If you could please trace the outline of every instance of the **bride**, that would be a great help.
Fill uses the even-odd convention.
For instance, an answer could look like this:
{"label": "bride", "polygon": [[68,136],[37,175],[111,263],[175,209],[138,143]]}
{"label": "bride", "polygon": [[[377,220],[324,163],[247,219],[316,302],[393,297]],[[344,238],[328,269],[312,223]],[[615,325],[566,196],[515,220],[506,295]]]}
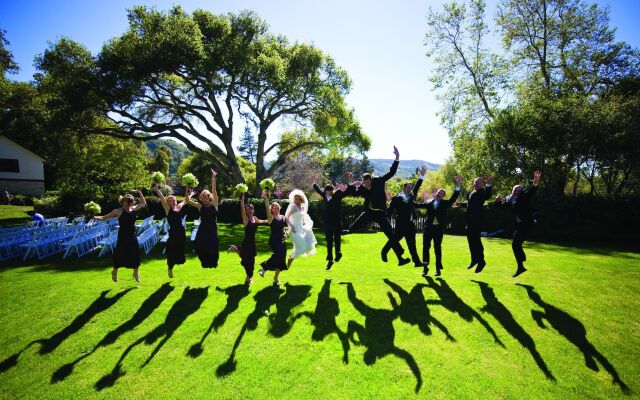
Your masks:
{"label": "bride", "polygon": [[290,266],[294,259],[304,256],[315,254],[316,251],[315,246],[317,242],[312,230],[313,222],[307,213],[309,204],[306,196],[301,190],[295,189],[290,193],[289,198],[290,203],[285,214],[286,221],[289,227],[291,240],[293,245],[293,250],[289,257],[287,265]]}

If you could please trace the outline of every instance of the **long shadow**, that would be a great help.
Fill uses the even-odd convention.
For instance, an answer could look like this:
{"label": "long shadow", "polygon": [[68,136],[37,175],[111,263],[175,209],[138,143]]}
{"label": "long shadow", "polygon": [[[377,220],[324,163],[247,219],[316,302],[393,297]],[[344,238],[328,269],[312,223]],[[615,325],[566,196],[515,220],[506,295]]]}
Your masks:
{"label": "long shadow", "polygon": [[487,283],[471,280],[479,285],[484,299],[487,304],[480,311],[487,312],[497,320],[511,336],[515,338],[524,348],[528,350],[539,368],[545,375],[549,379],[554,381],[556,380],[547,366],[542,357],[537,350],[533,339],[516,321],[511,313],[497,298],[493,289]]}
{"label": "long shadow", "polygon": [[453,313],[457,313],[462,319],[468,322],[471,322],[475,319],[482,325],[489,334],[493,337],[494,341],[502,347],[506,347],[497,336],[495,331],[481,315],[463,301],[448,284],[443,278],[437,278],[438,282],[437,284],[431,277],[427,276],[426,278],[428,287],[432,288],[440,298],[440,300],[427,300],[426,304],[439,305]]}
{"label": "long shadow", "polygon": [[401,320],[412,325],[417,325],[420,330],[423,334],[428,336],[433,334],[430,327],[431,323],[444,333],[447,340],[455,342],[455,338],[450,335],[448,328],[431,315],[426,301],[423,294],[422,289],[428,285],[418,284],[414,285],[410,293],[397,284],[385,278],[384,281],[391,289],[397,293],[400,298],[400,305],[396,300],[391,293],[387,293],[393,308],[398,314]]}
{"label": "long shadow", "polygon": [[[407,351],[398,347],[394,343],[395,331],[393,325],[393,321],[398,317],[398,313],[394,310],[378,309],[373,308],[367,305],[361,300],[357,298],[355,291],[351,283],[344,283],[347,287],[348,297],[355,309],[366,318],[364,326],[352,320],[348,324],[347,335],[354,344],[363,344],[366,348],[363,359],[366,365],[373,365],[377,360],[389,355],[393,355],[405,361],[416,378],[416,382],[415,392],[418,393],[422,385],[422,379],[420,370],[413,356]],[[357,333],[359,341],[354,338]]]}
{"label": "long shadow", "polygon": [[337,325],[336,318],[340,312],[338,300],[330,297],[330,291],[331,279],[326,279],[318,296],[316,307],[313,313],[309,312],[303,312],[296,315],[296,319],[305,316],[309,318],[314,328],[312,335],[312,340],[317,341],[322,341],[326,337],[334,333],[338,336],[343,348],[343,363],[348,364],[348,353],[350,348],[347,333],[342,331]]}
{"label": "long shadow", "polygon": [[76,333],[94,317],[98,314],[108,309],[133,288],[129,288],[118,293],[112,297],[106,297],[110,290],[103,291],[98,298],[91,303],[87,309],[86,309],[72,321],[70,325],[48,338],[35,340],[31,342],[20,351],[4,360],[0,364],[0,374],[17,365],[19,357],[22,353],[33,345],[40,344],[40,348],[38,352],[41,355],[51,353],[72,335]]}
{"label": "long shadow", "polygon": [[247,317],[235,342],[228,359],[217,367],[216,374],[219,377],[226,376],[235,371],[237,363],[235,359],[235,354],[246,332],[256,330],[259,319],[268,314],[268,310],[277,303],[280,296],[284,291],[275,285],[263,288],[253,296],[256,303],[254,310]]}
{"label": "long shadow", "polygon": [[531,314],[533,318],[541,328],[546,329],[547,328],[543,321],[546,320],[553,328],[581,351],[585,359],[585,364],[590,370],[598,371],[598,367],[595,361],[599,361],[606,371],[612,376],[613,382],[619,386],[624,393],[629,393],[629,387],[622,381],[613,365],[608,360],[605,356],[601,354],[587,338],[587,334],[586,329],[581,322],[566,312],[556,307],[545,302],[532,286],[520,284],[516,284],[526,289],[529,297],[532,301],[544,310],[543,312],[536,310],[532,310]]}
{"label": "long shadow", "polygon": [[238,309],[240,301],[249,294],[249,289],[247,285],[243,284],[238,284],[222,289],[216,286],[216,290],[227,295],[227,302],[223,310],[220,311],[214,318],[212,322],[200,341],[192,345],[187,354],[194,359],[203,353],[203,343],[211,332],[215,330],[217,332],[219,328],[223,326],[228,316]]}
{"label": "long shadow", "polygon": [[192,289],[188,286],[183,292],[182,297],[172,306],[167,315],[164,322],[129,346],[123,353],[111,372],[103,377],[94,385],[97,391],[113,386],[118,379],[126,373],[122,369],[122,363],[127,356],[135,347],[144,342],[147,345],[155,343],[158,339],[163,338],[156,346],[150,355],[140,368],[143,368],[150,362],[187,318],[198,310],[208,295],[208,287]]}
{"label": "long shadow", "polygon": [[132,330],[139,325],[152,314],[174,289],[169,283],[165,283],[147,298],[140,306],[131,318],[113,330],[108,333],[94,346],[92,350],[84,354],[73,361],[62,366],[54,372],[51,379],[51,383],[55,383],[66,379],[73,371],[74,366],[84,359],[90,356],[101,347],[105,347],[116,342],[121,335]]}
{"label": "long shadow", "polygon": [[269,315],[270,326],[269,333],[274,337],[278,338],[283,336],[290,332],[294,323],[297,318],[293,318],[293,309],[300,305],[310,296],[311,286],[307,285],[291,285],[286,282],[285,287],[286,291],[284,295],[280,297],[276,304],[276,312]]}

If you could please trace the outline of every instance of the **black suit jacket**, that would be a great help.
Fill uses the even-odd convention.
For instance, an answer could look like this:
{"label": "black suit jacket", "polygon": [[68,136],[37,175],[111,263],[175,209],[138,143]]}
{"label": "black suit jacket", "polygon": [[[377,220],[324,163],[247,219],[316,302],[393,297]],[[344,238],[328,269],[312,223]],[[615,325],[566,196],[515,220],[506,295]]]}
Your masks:
{"label": "black suit jacket", "polygon": [[502,202],[497,202],[498,205],[502,207],[507,207],[511,208],[513,217],[516,222],[532,223],[533,221],[534,208],[530,199],[535,196],[537,190],[537,186],[530,186],[525,188],[522,194],[517,197],[513,203],[512,200],[513,194],[508,195]]}
{"label": "black suit jacket", "polygon": [[484,217],[484,202],[492,197],[492,186],[488,186],[484,189],[474,190],[469,194],[466,206],[466,218],[467,226],[472,227],[479,227],[482,225]]}
{"label": "black suit jacket", "polygon": [[389,172],[380,177],[373,177],[370,189],[365,188],[362,184],[359,186],[355,195],[365,198],[364,204],[365,208],[381,210],[387,210],[387,201],[385,187],[386,182],[395,175],[399,164],[399,160],[395,160],[392,165]]}
{"label": "black suit jacket", "polygon": [[441,226],[445,226],[447,221],[446,218],[446,213],[449,208],[454,204],[458,197],[460,192],[459,190],[456,190],[451,197],[447,200],[442,199],[439,203],[438,208],[434,208],[434,199],[430,200],[425,203],[419,203],[415,204],[415,208],[423,208],[427,210],[427,216],[426,227],[431,227],[433,224],[435,218],[437,217],[438,221]]}
{"label": "black suit jacket", "polygon": [[403,196],[399,194],[393,197],[387,212],[388,217],[391,217],[395,211],[396,217],[396,225],[407,225],[411,220],[416,218],[415,205],[415,199],[423,180],[420,177],[416,182],[413,188],[412,193],[409,197],[408,201],[404,200]]}
{"label": "black suit jacket", "polygon": [[327,200],[325,191],[320,188],[317,184],[313,184],[313,188],[322,198],[323,203],[325,206],[325,226],[330,228],[340,226],[341,210],[341,202],[344,197],[348,196],[352,196],[356,193],[356,187],[350,184],[345,192],[339,190],[335,190],[330,200]]}

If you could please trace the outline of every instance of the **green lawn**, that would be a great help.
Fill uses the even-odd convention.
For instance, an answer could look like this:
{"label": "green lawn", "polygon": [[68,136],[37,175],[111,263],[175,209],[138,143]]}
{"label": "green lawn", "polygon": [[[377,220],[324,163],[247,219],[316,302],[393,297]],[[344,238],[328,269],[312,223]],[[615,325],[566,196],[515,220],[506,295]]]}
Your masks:
{"label": "green lawn", "polygon": [[[324,246],[315,256],[295,261],[292,270],[281,273],[282,287],[271,287],[271,274],[261,279],[256,272],[255,283],[247,291],[242,284],[245,275],[236,255],[223,253],[218,270],[203,269],[190,251],[187,265],[176,267],[174,279],[169,280],[159,245],[143,262],[140,285],[123,269],[118,283],[110,282],[110,257],[96,258],[95,252],[81,259],[30,261],[26,267],[17,262],[0,268],[0,398],[121,398],[400,399],[408,398],[451,399],[605,399],[637,397],[640,387],[640,300],[640,254],[601,248],[581,248],[527,243],[529,271],[517,279],[510,278],[515,268],[509,240],[484,240],[489,265],[480,275],[467,270],[468,254],[465,237],[445,236],[443,279],[421,278],[419,268],[397,267],[392,256],[386,265],[379,260],[383,234],[353,234],[344,238],[344,257],[330,272],[324,271]],[[242,227],[221,225],[221,248],[241,241]],[[261,228],[259,261],[266,257],[266,226]]]}
{"label": "green lawn", "polygon": [[0,225],[10,225],[21,224],[29,221],[33,218],[26,213],[33,210],[33,206],[22,206],[4,205],[0,205]]}

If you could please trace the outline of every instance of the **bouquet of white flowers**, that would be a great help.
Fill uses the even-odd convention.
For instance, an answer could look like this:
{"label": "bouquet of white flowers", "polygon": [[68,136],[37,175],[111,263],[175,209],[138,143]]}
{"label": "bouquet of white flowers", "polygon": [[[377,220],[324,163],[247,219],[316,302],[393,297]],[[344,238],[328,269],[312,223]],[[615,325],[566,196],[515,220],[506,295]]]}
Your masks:
{"label": "bouquet of white flowers", "polygon": [[260,182],[260,188],[263,190],[272,191],[276,186],[275,182],[272,179],[268,178],[263,180]]}
{"label": "bouquet of white flowers", "polygon": [[194,188],[198,186],[199,182],[197,178],[192,173],[188,173],[182,176],[181,182],[184,186],[188,186]]}
{"label": "bouquet of white flowers", "polygon": [[165,175],[158,171],[155,172],[153,172],[151,176],[152,182],[155,185],[160,185],[164,183],[165,181]]}
{"label": "bouquet of white flowers", "polygon": [[89,202],[84,204],[84,208],[85,212],[94,214],[99,214],[101,213],[101,209],[100,205],[92,201]]}

